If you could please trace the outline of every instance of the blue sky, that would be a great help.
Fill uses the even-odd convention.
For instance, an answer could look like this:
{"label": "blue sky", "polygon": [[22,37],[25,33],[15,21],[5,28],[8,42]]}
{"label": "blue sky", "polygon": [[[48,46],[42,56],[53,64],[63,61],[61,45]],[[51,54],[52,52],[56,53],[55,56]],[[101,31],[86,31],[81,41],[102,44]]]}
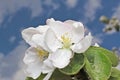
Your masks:
{"label": "blue sky", "polygon": [[21,30],[28,27],[36,27],[39,25],[43,25],[46,23],[46,19],[50,18],[54,18],[55,20],[59,20],[64,21],[70,19],[83,22],[84,26],[86,27],[88,31],[90,31],[95,38],[94,41],[100,44],[100,46],[104,47],[108,49],[112,49],[112,47],[116,47],[120,48],[120,33],[103,33],[104,23],[103,25],[100,21],[99,23],[99,17],[102,15],[104,15],[110,18],[116,16],[119,20],[120,18],[120,1],[118,0],[117,1],[113,0],[109,0],[109,2],[106,0],[10,0],[12,1],[6,0],[0,0],[0,80],[23,80],[25,75],[24,76],[22,68],[24,67],[24,66],[22,62],[22,59],[24,55],[25,50],[29,47],[28,46],[23,40],[21,36]]}

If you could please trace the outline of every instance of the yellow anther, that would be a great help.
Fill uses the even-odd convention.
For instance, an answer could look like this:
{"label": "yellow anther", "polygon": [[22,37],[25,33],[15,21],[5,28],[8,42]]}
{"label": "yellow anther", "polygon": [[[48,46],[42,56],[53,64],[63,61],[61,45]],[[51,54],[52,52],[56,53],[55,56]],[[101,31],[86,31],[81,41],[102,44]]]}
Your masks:
{"label": "yellow anther", "polygon": [[36,50],[38,54],[39,55],[41,60],[42,60],[46,57],[48,57],[48,52],[44,50],[36,48]]}
{"label": "yellow anther", "polygon": [[66,35],[62,35],[61,37],[63,45],[63,48],[69,48],[71,44],[71,39]]}

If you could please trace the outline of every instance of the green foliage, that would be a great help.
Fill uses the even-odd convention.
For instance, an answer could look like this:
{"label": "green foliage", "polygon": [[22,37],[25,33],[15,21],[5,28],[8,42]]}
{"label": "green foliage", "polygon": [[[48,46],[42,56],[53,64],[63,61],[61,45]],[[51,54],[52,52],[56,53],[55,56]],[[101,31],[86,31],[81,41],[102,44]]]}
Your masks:
{"label": "green foliage", "polygon": [[62,73],[57,69],[53,72],[53,74],[50,79],[51,80],[71,80],[71,77]]}
{"label": "green foliage", "polygon": [[116,54],[108,50],[101,47],[90,47],[90,48],[95,50],[100,53],[102,53],[108,57],[112,63],[113,68],[114,67],[118,65],[119,59]]}
{"label": "green foliage", "polygon": [[109,80],[120,80],[120,71],[118,69],[114,68],[112,68],[111,76],[110,76]]}
{"label": "green foliage", "polygon": [[86,56],[85,63],[86,61],[85,68],[85,69],[89,76],[92,80],[107,80],[109,77],[111,73],[111,72],[112,65],[110,60],[105,54],[104,56],[105,52],[104,51],[106,50],[102,50],[102,48],[99,49],[99,47],[90,47],[85,53],[85,58]]}
{"label": "green foliage", "polygon": [[35,80],[30,77],[28,77],[24,80]]}

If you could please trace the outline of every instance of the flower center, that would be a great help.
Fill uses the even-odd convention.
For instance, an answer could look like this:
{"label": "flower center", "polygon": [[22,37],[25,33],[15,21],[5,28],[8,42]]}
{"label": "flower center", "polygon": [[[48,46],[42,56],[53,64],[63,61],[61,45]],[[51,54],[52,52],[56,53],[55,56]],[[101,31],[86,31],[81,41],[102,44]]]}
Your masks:
{"label": "flower center", "polygon": [[61,36],[62,41],[63,45],[63,48],[70,48],[71,44],[71,39],[67,36],[69,35],[65,34]]}
{"label": "flower center", "polygon": [[42,61],[46,59],[48,56],[48,52],[42,49],[40,49],[36,48],[37,52],[40,57],[40,58]]}

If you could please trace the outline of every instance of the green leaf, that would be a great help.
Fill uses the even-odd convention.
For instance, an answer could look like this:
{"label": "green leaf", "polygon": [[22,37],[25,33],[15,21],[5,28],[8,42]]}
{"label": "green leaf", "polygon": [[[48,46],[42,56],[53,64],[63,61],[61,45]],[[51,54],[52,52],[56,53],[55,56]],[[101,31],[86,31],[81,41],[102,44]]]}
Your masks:
{"label": "green leaf", "polygon": [[51,80],[71,80],[71,77],[62,73],[57,69],[53,72],[53,73],[50,79]]}
{"label": "green leaf", "polygon": [[77,74],[84,65],[84,55],[82,54],[77,54],[77,52],[71,60],[70,64],[66,67],[62,69],[60,69],[61,72],[68,75],[72,75]]}
{"label": "green leaf", "polygon": [[28,77],[24,80],[35,80],[33,78],[29,77]]}
{"label": "green leaf", "polygon": [[111,51],[108,50],[101,47],[92,47],[90,48],[94,48],[94,49],[99,51],[99,52],[103,53],[109,58],[112,63],[113,68],[114,67],[118,65],[119,61],[119,59],[117,55]]}
{"label": "green leaf", "polygon": [[109,80],[120,80],[120,71],[118,69],[114,68],[112,68],[112,72],[110,77]]}
{"label": "green leaf", "polygon": [[85,69],[91,79],[92,80],[108,80],[109,76],[110,77],[112,65],[110,59],[106,56],[104,51],[100,48],[100,49],[97,47],[90,47],[85,53],[85,60],[86,64],[85,65]]}

